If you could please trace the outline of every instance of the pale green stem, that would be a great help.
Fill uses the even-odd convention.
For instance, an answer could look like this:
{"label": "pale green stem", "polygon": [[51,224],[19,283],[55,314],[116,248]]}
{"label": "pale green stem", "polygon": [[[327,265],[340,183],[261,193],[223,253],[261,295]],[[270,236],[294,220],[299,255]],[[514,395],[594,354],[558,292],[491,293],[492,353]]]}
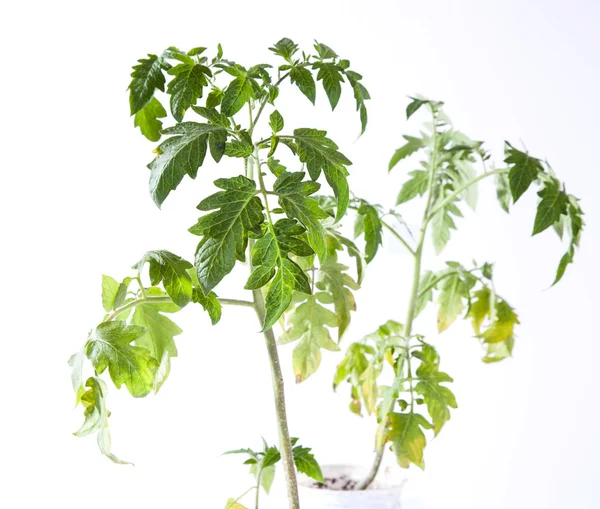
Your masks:
{"label": "pale green stem", "polygon": [[[171,298],[167,296],[158,296],[154,297],[144,297],[136,299],[116,309],[107,317],[106,321],[112,321],[120,314],[128,310],[136,307],[142,304],[153,303],[171,303],[173,302]],[[234,299],[218,298],[220,303],[226,305],[248,307],[254,308],[254,303],[249,301]]]}
{"label": "pale green stem", "polygon": [[[422,254],[430,215],[429,213],[432,201],[434,177],[437,164],[437,138],[436,119],[434,114],[431,164],[427,192],[427,199],[421,225],[417,246],[415,251],[413,277],[412,285],[406,320],[404,326],[405,348],[407,351],[412,331],[412,326],[416,313],[416,306],[420,281]],[[383,410],[377,432],[376,457],[368,476],[357,485],[356,489],[364,490],[373,482],[380,468],[385,448],[385,435],[387,427],[388,416],[393,410],[398,393],[401,389],[405,379],[403,375],[404,367],[404,360],[407,359],[407,367],[410,361],[408,352],[401,356],[395,368],[396,378],[391,388],[393,396],[389,399],[389,403]]]}
{"label": "pale green stem", "polygon": [[261,469],[258,474],[257,477],[256,489],[255,502],[255,509],[259,509],[259,503],[260,489],[260,485],[262,473],[263,470]]}
{"label": "pale green stem", "polygon": [[[290,509],[300,509],[296,473],[293,458],[292,446],[288,426],[286,411],[284,384],[275,336],[272,327],[263,332],[267,348],[271,370],[279,439],[279,445],[286,481],[289,505]],[[264,299],[261,288],[252,291],[255,311],[262,326],[264,322],[266,312]],[[269,206],[267,200],[267,196],[258,156],[258,149],[255,153],[257,165],[258,178],[270,229],[273,230]],[[249,158],[246,173],[248,178],[253,178],[254,161]],[[249,240],[249,251],[251,252],[253,241]],[[249,255],[250,265],[252,271],[251,255]]]}
{"label": "pale green stem", "polygon": [[450,203],[461,193],[479,181],[489,176],[496,175],[504,173],[508,173],[509,169],[505,168],[503,169],[499,169],[488,172],[483,173],[472,179],[460,187],[449,195],[438,205],[433,209],[429,215],[428,221],[429,220],[434,217],[436,213],[443,209]]}

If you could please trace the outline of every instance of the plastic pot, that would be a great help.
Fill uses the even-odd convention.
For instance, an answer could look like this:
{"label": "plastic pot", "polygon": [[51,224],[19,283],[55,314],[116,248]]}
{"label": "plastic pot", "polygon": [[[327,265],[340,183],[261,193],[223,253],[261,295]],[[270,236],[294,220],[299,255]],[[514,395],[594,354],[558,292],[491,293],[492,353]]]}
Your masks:
{"label": "plastic pot", "polygon": [[313,480],[306,477],[299,477],[299,491],[301,506],[311,509],[399,509],[401,505],[401,493],[406,480],[405,475],[398,469],[382,473],[368,489],[363,491],[347,490],[341,489],[348,479],[358,481],[367,475],[369,468],[345,465],[327,465],[322,467],[324,478],[334,478],[338,479],[332,488],[318,488]]}

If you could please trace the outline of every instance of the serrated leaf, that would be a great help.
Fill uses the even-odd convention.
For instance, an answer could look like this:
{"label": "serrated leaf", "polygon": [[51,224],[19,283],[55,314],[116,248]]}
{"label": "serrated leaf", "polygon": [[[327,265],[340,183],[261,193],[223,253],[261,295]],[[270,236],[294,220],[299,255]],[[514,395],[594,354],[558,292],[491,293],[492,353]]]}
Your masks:
{"label": "serrated leaf", "polygon": [[416,170],[408,173],[412,178],[405,182],[398,196],[396,204],[399,205],[411,200],[417,196],[422,196],[427,191],[429,180],[428,172],[421,170]]}
{"label": "serrated leaf", "polygon": [[311,451],[311,449],[300,446],[295,446],[292,450],[294,463],[298,471],[319,482],[324,482],[323,474],[319,465]]}
{"label": "serrated leaf", "polygon": [[139,64],[135,65],[131,74],[132,80],[128,88],[130,92],[129,98],[130,108],[130,114],[133,115],[137,113],[147,105],[153,97],[155,89],[164,91],[165,80],[163,69],[167,70],[171,67],[162,58],[155,55],[149,54],[147,59],[142,59],[138,60]]}
{"label": "serrated leaf", "polygon": [[450,389],[440,384],[443,382],[452,382],[452,378],[445,374],[438,371],[427,373],[420,373],[418,368],[417,373],[418,382],[415,387],[415,391],[423,397],[433,424],[434,435],[438,435],[444,425],[450,418],[450,408],[457,408],[457,404],[454,395]]}
{"label": "serrated leaf", "polygon": [[236,114],[250,99],[255,97],[251,82],[247,75],[243,75],[238,77],[231,82],[224,91],[221,103],[221,112],[227,116],[230,117]]}
{"label": "serrated leaf", "polygon": [[440,254],[450,239],[451,235],[451,230],[456,230],[456,226],[450,212],[449,207],[445,207],[434,215],[431,222],[432,226],[432,235],[434,247],[436,254]]}
{"label": "serrated leaf", "polygon": [[361,222],[359,228],[354,230],[357,233],[364,233],[365,243],[365,254],[366,262],[369,263],[374,259],[379,247],[383,243],[382,234],[383,226],[380,219],[378,210],[374,206],[364,203],[359,207],[357,219]]}
{"label": "serrated leaf", "polygon": [[106,407],[106,396],[107,388],[105,382],[96,377],[89,377],[84,386],[89,388],[83,394],[81,398],[81,402],[84,407],[84,422],[78,431],[75,432],[74,435],[80,437],[86,436],[100,430],[107,424],[108,414]]}
{"label": "serrated leaf", "polygon": [[250,157],[254,153],[254,146],[244,141],[233,141],[226,144],[225,149],[225,155],[232,157],[246,158]]}
{"label": "serrated leaf", "polygon": [[276,133],[281,131],[284,127],[284,122],[283,118],[280,113],[276,110],[270,115],[270,120],[269,124],[272,130],[272,131]]}
{"label": "serrated leaf", "polygon": [[430,429],[433,427],[421,414],[412,413],[390,413],[390,427],[388,431],[388,438],[392,442],[394,451],[399,465],[403,468],[408,468],[411,462],[423,470],[425,465],[423,457],[423,454],[427,441],[422,429]]}
{"label": "serrated leaf", "polygon": [[541,200],[538,205],[537,212],[534,224],[533,235],[540,233],[554,224],[560,221],[562,215],[567,215],[568,194],[561,188],[560,182],[556,178],[552,178],[544,182],[544,188],[538,192],[538,196],[540,196]]}
{"label": "serrated leaf", "polygon": [[111,321],[102,323],[95,328],[86,344],[86,354],[99,375],[107,368],[115,386],[119,389],[124,383],[133,397],[143,397],[152,391],[156,372],[159,365],[158,361],[151,356],[151,352],[147,349],[131,345],[131,343],[141,338],[146,332],[145,328],[133,325],[128,325],[122,321]]}
{"label": "serrated leaf", "polygon": [[222,306],[215,293],[211,291],[206,296],[201,287],[193,287],[192,300],[195,303],[199,303],[209,315],[212,325],[216,325],[220,321],[222,313]]}
{"label": "serrated leaf", "polygon": [[217,87],[213,87],[211,91],[207,96],[206,101],[206,108],[215,108],[221,104],[223,97],[223,91]]}
{"label": "serrated leaf", "polygon": [[357,291],[360,286],[345,272],[349,268],[329,257],[325,263],[319,268],[318,277],[317,288],[323,291],[327,291],[333,298],[334,309],[338,320],[338,342],[341,340],[350,323],[351,317],[351,311],[356,311],[356,303],[352,290]]}
{"label": "serrated leaf", "polygon": [[330,229],[328,230],[329,238],[335,239],[336,243],[336,249],[341,250],[342,246],[346,248],[348,255],[355,258],[357,275],[356,284],[361,285],[364,277],[366,262],[361,252],[353,241],[345,237],[335,230]]}
{"label": "serrated leaf", "polygon": [[321,59],[325,59],[334,58],[338,56],[334,50],[328,46],[322,43],[315,41],[314,46],[318,54]]}
{"label": "serrated leaf", "polygon": [[560,260],[553,285],[560,281],[564,274],[568,265],[574,261],[575,250],[579,245],[580,237],[584,226],[583,213],[578,203],[578,199],[570,194],[569,196],[568,217],[565,218],[566,224],[566,228],[570,236],[570,243],[567,251]]}
{"label": "serrated leaf", "polygon": [[265,299],[265,304],[266,312],[262,330],[265,331],[272,327],[287,309],[291,303],[294,289],[304,293],[310,293],[310,287],[308,278],[302,269],[294,262],[286,257],[279,257],[278,260],[277,272],[270,284]]}
{"label": "serrated leaf", "polygon": [[344,80],[339,65],[332,62],[328,63],[319,63],[314,65],[318,69],[317,80],[322,82],[323,87],[326,93],[333,111],[338,104],[341,94],[341,84]]}
{"label": "serrated leaf", "polygon": [[185,307],[191,300],[192,296],[192,280],[186,270],[194,266],[192,264],[178,256],[166,250],[156,250],[145,253],[141,260],[134,265],[133,268],[141,271],[146,262],[150,264],[149,272],[152,285],[157,285],[162,281],[164,287],[167,293],[174,303],[181,308]]}
{"label": "serrated leaf", "polygon": [[287,61],[290,62],[292,57],[297,51],[298,47],[291,39],[287,38],[283,38],[273,45],[275,46],[269,48],[269,50],[282,57]]}
{"label": "serrated leaf", "polygon": [[527,191],[532,182],[536,180],[539,174],[544,171],[539,159],[531,157],[528,153],[522,152],[514,148],[509,142],[505,142],[505,157],[504,161],[510,166],[509,177],[510,190],[515,204],[522,194]]}
{"label": "serrated leaf", "polygon": [[352,164],[344,155],[337,151],[337,146],[333,141],[326,137],[326,131],[303,128],[294,130],[294,135],[300,160],[305,163],[310,176],[315,181],[323,169],[328,183],[333,190],[337,200],[336,222],[340,220],[346,212],[349,200],[349,190],[347,179],[348,171],[345,167]]}
{"label": "serrated leaf", "polygon": [[303,180],[305,174],[301,172],[288,173],[284,172],[274,183],[273,190],[279,197],[279,204],[289,218],[296,218],[306,228],[310,245],[321,261],[325,261],[327,254],[325,231],[319,220],[329,217],[327,213],[320,208],[318,202],[310,196],[320,189],[320,185],[315,182],[307,182]]}
{"label": "serrated leaf", "polygon": [[174,336],[181,334],[182,330],[171,320],[157,311],[152,305],[146,304],[141,304],[136,307],[130,321],[130,325],[137,325],[142,327],[146,330],[145,334],[135,340],[135,345],[149,350],[153,358],[160,361],[160,369],[157,370],[157,375],[154,381],[154,391],[158,392],[160,388],[170,373],[170,359],[177,356],[177,350],[174,339]]}
{"label": "serrated leaf", "polygon": [[390,171],[395,167],[398,162],[416,152],[425,146],[424,139],[405,135],[403,136],[408,142],[398,149],[396,151],[392,157],[389,164],[388,169]]}
{"label": "serrated leaf", "polygon": [[304,381],[318,369],[321,359],[321,348],[333,351],[339,351],[338,345],[332,340],[329,329],[338,326],[338,319],[335,313],[321,305],[319,301],[320,298],[328,299],[328,294],[321,292],[312,295],[308,295],[292,310],[286,316],[287,327],[284,333],[280,336],[279,343],[283,344],[299,340],[298,344],[293,350],[293,368],[297,383]]}
{"label": "serrated leaf", "polygon": [[169,74],[176,76],[168,83],[167,92],[171,96],[170,101],[171,113],[178,123],[182,121],[185,113],[203,94],[203,88],[209,85],[207,77],[213,77],[209,68],[200,64],[186,63],[182,63],[170,69]]}
{"label": "serrated leaf", "polygon": [[196,208],[206,211],[210,210],[214,211],[200,218],[196,224],[189,229],[191,233],[202,236],[196,252],[195,263],[198,279],[206,295],[234,268],[236,260],[244,261],[248,232],[261,233],[260,225],[264,222],[263,206],[261,200],[256,196],[258,192],[254,181],[240,175],[232,178],[215,180],[214,184],[222,190],[204,199]]}
{"label": "serrated leaf", "polygon": [[151,141],[155,142],[159,140],[161,136],[162,122],[158,119],[166,117],[167,113],[163,106],[154,96],[144,107],[135,114],[134,121],[134,126],[139,127],[142,134]]}
{"label": "serrated leaf", "polygon": [[[208,138],[217,137],[218,142],[222,143],[224,149],[224,138],[228,135],[224,128],[210,124],[204,124],[192,122],[183,122],[175,126],[164,130],[162,134],[173,135],[161,143],[156,149],[157,157],[147,166],[151,170],[150,183],[150,189],[153,200],[159,208],[171,191],[175,190],[185,175],[189,175],[192,179],[196,178],[198,168],[203,164],[207,149]],[[221,158],[216,156],[210,149],[216,162]]]}
{"label": "serrated leaf", "polygon": [[316,98],[316,85],[313,77],[310,71],[304,67],[296,66],[290,70],[290,80],[292,84],[296,84],[298,88],[310,101],[314,106]]}

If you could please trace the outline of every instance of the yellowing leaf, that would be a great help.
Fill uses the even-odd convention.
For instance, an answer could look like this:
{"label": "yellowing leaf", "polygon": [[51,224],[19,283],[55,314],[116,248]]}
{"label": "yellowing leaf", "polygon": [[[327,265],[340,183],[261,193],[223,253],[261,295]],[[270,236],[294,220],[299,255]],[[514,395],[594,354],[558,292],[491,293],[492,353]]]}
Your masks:
{"label": "yellowing leaf", "polygon": [[432,426],[421,414],[412,413],[390,413],[390,426],[388,430],[388,439],[393,443],[393,450],[395,454],[399,465],[403,468],[408,468],[411,462],[423,470],[425,465],[423,457],[423,454],[427,441],[422,429],[431,429]]}
{"label": "yellowing leaf", "polygon": [[332,339],[328,327],[336,327],[338,323],[337,316],[330,310],[321,305],[320,300],[330,301],[329,295],[323,292],[319,292],[314,295],[307,295],[300,304],[289,312],[286,321],[289,326],[280,338],[279,343],[283,344],[299,340],[298,344],[293,351],[293,365],[297,383],[304,381],[318,369],[321,359],[321,348],[333,351],[339,351],[339,347]]}

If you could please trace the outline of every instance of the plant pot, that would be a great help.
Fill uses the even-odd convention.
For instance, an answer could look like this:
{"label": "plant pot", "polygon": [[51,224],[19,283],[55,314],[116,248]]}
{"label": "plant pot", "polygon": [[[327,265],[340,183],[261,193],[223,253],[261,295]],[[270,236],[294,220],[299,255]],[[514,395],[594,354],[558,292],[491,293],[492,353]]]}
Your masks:
{"label": "plant pot", "polygon": [[399,509],[401,505],[400,500],[402,490],[407,479],[400,469],[394,469],[387,472],[382,472],[368,489],[363,491],[347,490],[342,489],[349,481],[358,481],[364,478],[368,472],[369,468],[345,465],[324,465],[322,469],[324,477],[336,479],[335,483],[327,488],[319,488],[313,480],[303,476],[299,477],[299,491],[301,506],[313,509]]}

